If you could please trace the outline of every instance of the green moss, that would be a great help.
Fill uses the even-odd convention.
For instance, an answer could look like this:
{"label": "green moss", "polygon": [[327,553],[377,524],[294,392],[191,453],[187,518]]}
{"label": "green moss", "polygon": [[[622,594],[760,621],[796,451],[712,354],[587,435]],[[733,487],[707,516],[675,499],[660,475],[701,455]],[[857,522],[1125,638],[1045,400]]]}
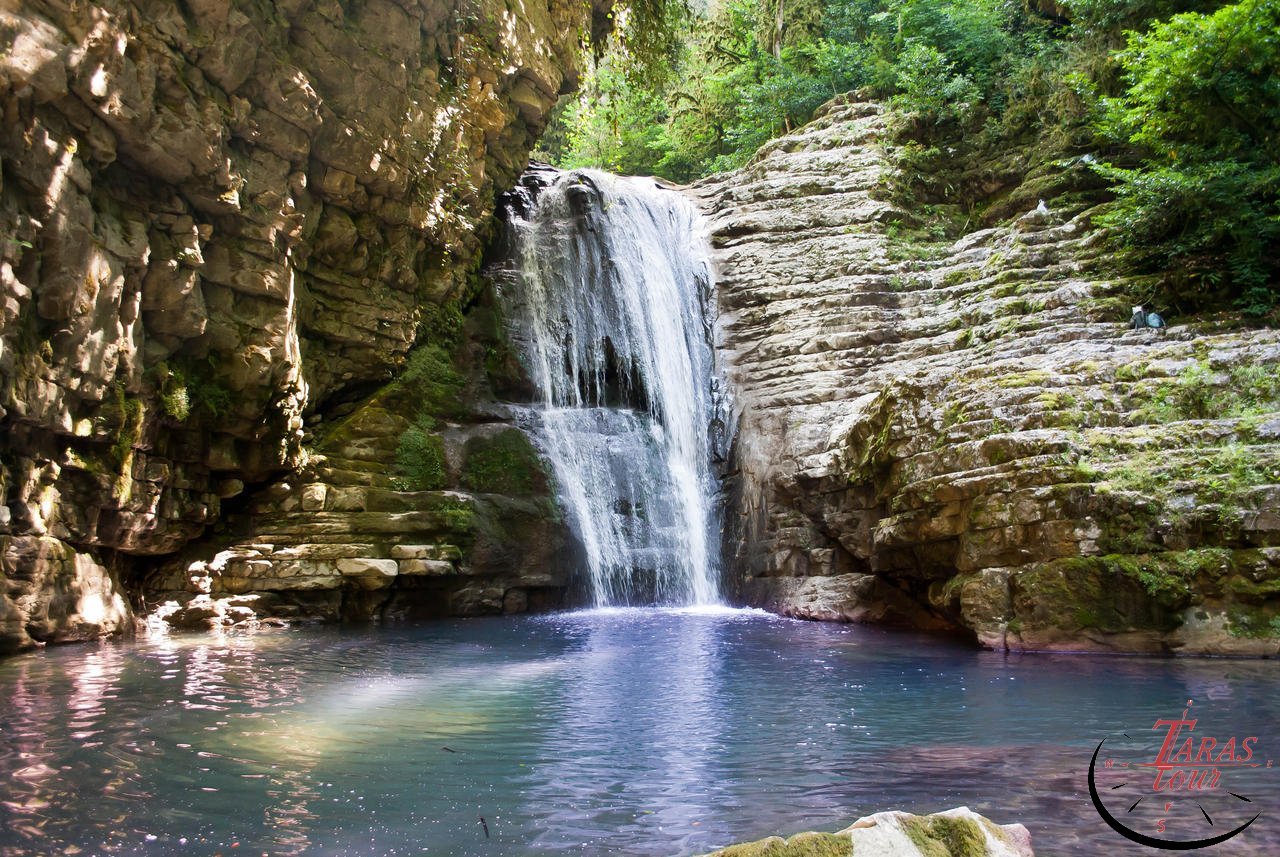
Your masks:
{"label": "green moss", "polygon": [[981,270],[975,267],[950,270],[943,278],[942,283],[943,287],[951,287],[969,283],[981,278],[982,274]]}
{"label": "green moss", "polygon": [[893,459],[891,433],[895,414],[904,400],[915,400],[921,395],[919,390],[899,382],[894,382],[882,389],[868,415],[853,426],[846,439],[851,466],[847,475],[850,482],[854,484],[873,482],[884,476]]}
{"label": "green moss", "polygon": [[418,405],[422,412],[434,417],[445,418],[462,416],[466,411],[464,403],[465,381],[455,367],[448,353],[440,346],[432,344],[418,348],[412,352],[400,377],[396,383],[397,393]]}
{"label": "green moss", "polygon": [[924,817],[915,816],[903,819],[902,824],[904,832],[924,857],[983,857],[987,852],[985,835],[978,822],[972,819],[936,816]]}
{"label": "green moss", "polygon": [[[456,497],[445,495],[429,495],[421,504],[422,510],[439,515],[441,527],[456,532],[466,534],[472,531],[476,519],[475,510],[470,502]],[[459,545],[465,548],[465,544]]]}
{"label": "green moss", "polygon": [[1170,562],[1163,558],[1140,555],[1113,555],[1102,556],[1102,562],[1111,570],[1138,581],[1151,597],[1171,606],[1176,606],[1185,602],[1191,593],[1190,580],[1195,575],[1187,575],[1182,566],[1175,562]]}
{"label": "green moss", "polygon": [[143,400],[135,396],[129,396],[122,381],[117,380],[111,387],[108,400],[101,416],[102,426],[108,430],[114,432],[114,438],[111,448],[111,456],[122,479],[127,481],[130,477],[128,465],[132,462],[135,447],[140,438],[144,412]]}
{"label": "green moss", "polygon": [[1145,592],[1138,575],[1143,565],[1124,555],[1111,555],[1104,557],[1067,557],[1030,567],[1013,578],[1014,610],[1025,626],[1034,628],[1057,627],[1070,631],[1091,628],[1114,633],[1138,628],[1173,629],[1180,623],[1183,597],[1154,598]]}
{"label": "green moss", "polygon": [[967,404],[961,401],[952,401],[947,406],[943,414],[943,426],[948,428],[955,425],[965,422],[967,418]]}
{"label": "green moss", "polygon": [[481,493],[495,493],[513,496],[524,496],[545,490],[545,476],[540,459],[524,433],[517,429],[507,429],[491,437],[475,437],[468,440],[464,449],[465,455],[462,473],[462,483],[472,490]]}
{"label": "green moss", "polygon": [[429,345],[436,347],[443,351],[450,351],[458,345],[461,339],[464,327],[464,315],[457,301],[449,301],[442,304],[428,302],[423,305],[420,326],[422,337]]}
{"label": "green moss", "polygon": [[1274,610],[1268,610],[1264,608],[1241,605],[1235,605],[1227,610],[1228,633],[1234,637],[1267,639],[1280,638],[1280,617]]}
{"label": "green moss", "polygon": [[1159,424],[1198,419],[1247,418],[1280,411],[1280,366],[1273,364],[1248,364],[1232,367],[1225,384],[1212,370],[1207,358],[1202,357],[1172,380],[1162,379],[1148,383],[1141,392],[1145,399],[1136,415],[1144,421]]}
{"label": "green moss", "polygon": [[1048,371],[1038,370],[1031,370],[1026,372],[1008,375],[1000,378],[996,381],[997,386],[1004,388],[1019,388],[1033,386],[1043,386],[1051,379]]}
{"label": "green moss", "polygon": [[984,444],[983,450],[990,464],[995,465],[1000,465],[1008,462],[1012,460],[1016,457],[1016,451],[1011,443],[1000,441],[994,441]]}
{"label": "green moss", "polygon": [[708,857],[850,857],[853,853],[851,837],[834,834],[808,832],[797,834],[785,840],[779,837],[772,837],[754,842],[735,845],[715,852]]}
{"label": "green moss", "polygon": [[1242,501],[1242,496],[1255,486],[1272,482],[1275,468],[1274,460],[1263,460],[1258,448],[1238,443],[1228,443],[1221,447],[1187,451],[1152,450],[1133,452],[1100,450],[1095,460],[1104,470],[1104,486],[1112,490],[1131,491],[1158,498],[1169,493],[1171,485],[1182,483],[1195,492],[1198,503],[1236,505]]}
{"label": "green moss", "polygon": [[1149,364],[1144,360],[1140,360],[1125,364],[1116,369],[1115,376],[1117,381],[1136,381],[1142,379],[1145,375]]}
{"label": "green moss", "polygon": [[396,452],[394,467],[398,477],[397,486],[409,491],[422,491],[437,490],[447,485],[447,471],[445,462],[443,442],[439,435],[431,432],[435,422],[428,415],[422,414],[414,425],[407,429],[401,436]]}

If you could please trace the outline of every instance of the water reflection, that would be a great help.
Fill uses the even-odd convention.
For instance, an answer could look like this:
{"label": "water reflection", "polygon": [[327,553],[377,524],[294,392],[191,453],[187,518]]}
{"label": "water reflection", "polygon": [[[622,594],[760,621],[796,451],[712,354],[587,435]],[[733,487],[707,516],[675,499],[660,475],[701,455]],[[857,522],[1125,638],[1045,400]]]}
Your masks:
{"label": "water reflection", "polygon": [[[1140,754],[1155,752],[1151,724],[1193,698],[1206,735],[1259,735],[1259,755],[1280,758],[1280,678],[1273,663],[1064,656],[1008,657],[916,637],[739,614],[615,611],[518,620],[444,623],[378,631],[317,630],[222,637],[173,638],[142,644],[55,650],[0,662],[0,803],[0,853],[215,854],[219,853],[529,855],[566,853],[690,854],[743,838],[839,825],[888,806],[926,813],[964,803],[1002,822],[1024,821],[1036,836],[1037,854],[1141,854],[1101,826],[1085,792],[1084,769],[1098,739],[1127,730]],[[1280,854],[1280,825],[1260,823],[1232,844],[1232,855]],[[1233,781],[1264,809],[1280,804],[1276,770],[1260,769]],[[1229,808],[1203,803],[1215,819]]]}
{"label": "water reflection", "polygon": [[691,611],[667,611],[671,624],[654,634],[651,611],[622,609],[585,612],[548,621],[577,642],[571,669],[558,685],[558,699],[546,718],[548,728],[540,750],[541,766],[525,776],[528,801],[540,818],[534,844],[551,849],[601,841],[621,831],[629,838],[657,838],[682,851],[687,837],[715,816],[713,761],[721,749],[720,670],[723,661],[722,622]]}

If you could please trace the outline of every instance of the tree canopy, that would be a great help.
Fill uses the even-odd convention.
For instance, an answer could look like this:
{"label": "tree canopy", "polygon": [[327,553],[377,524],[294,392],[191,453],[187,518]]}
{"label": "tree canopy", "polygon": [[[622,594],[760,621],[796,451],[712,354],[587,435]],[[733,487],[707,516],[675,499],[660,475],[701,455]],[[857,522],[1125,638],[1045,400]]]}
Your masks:
{"label": "tree canopy", "polygon": [[[1252,315],[1273,314],[1280,294],[1277,242],[1280,233],[1280,0],[1247,0],[1231,4],[1193,0],[718,0],[699,10],[680,0],[648,0],[620,11],[617,38],[603,49],[581,93],[567,100],[544,144],[543,156],[562,166],[597,166],[623,173],[652,174],[680,182],[743,165],[764,142],[804,124],[824,101],[849,90],[891,104],[897,117],[898,193],[974,209],[1039,162],[1074,157],[1086,160],[1115,197],[1104,218],[1127,260],[1165,272],[1171,292],[1192,308],[1233,300]],[[1018,146],[1030,154],[993,176]]]}

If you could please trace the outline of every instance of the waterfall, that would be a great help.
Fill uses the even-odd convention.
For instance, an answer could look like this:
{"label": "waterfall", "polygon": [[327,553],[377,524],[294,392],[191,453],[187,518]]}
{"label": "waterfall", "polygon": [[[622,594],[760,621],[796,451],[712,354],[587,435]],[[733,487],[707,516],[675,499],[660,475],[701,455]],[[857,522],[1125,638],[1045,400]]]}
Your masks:
{"label": "waterfall", "polygon": [[595,171],[558,172],[542,168],[527,173],[520,190],[507,197],[507,269],[496,277],[512,340],[534,384],[536,405],[530,413],[535,439],[552,466],[560,501],[585,552],[591,599],[598,606],[653,603],[687,605],[718,603],[719,541],[709,430],[714,418],[710,315],[710,263],[700,216],[689,201],[649,179],[622,178]]}

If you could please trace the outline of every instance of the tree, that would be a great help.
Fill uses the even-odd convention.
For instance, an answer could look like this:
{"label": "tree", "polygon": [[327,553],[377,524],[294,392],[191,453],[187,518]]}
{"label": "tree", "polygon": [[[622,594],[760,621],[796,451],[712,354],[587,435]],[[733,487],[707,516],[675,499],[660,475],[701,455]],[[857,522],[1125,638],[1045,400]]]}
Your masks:
{"label": "tree", "polygon": [[1113,226],[1139,259],[1161,268],[1172,261],[1170,282],[1177,296],[1194,304],[1207,302],[1224,289],[1250,314],[1260,315],[1272,310],[1280,299],[1280,255],[1273,250],[1280,242],[1280,0],[1245,0],[1208,14],[1184,13],[1153,25],[1146,33],[1129,33],[1127,47],[1117,55],[1128,86],[1121,96],[1104,100],[1100,130],[1112,138],[1138,147],[1141,162],[1129,169],[1106,163],[1099,168],[1116,182],[1117,203],[1105,222]]}

